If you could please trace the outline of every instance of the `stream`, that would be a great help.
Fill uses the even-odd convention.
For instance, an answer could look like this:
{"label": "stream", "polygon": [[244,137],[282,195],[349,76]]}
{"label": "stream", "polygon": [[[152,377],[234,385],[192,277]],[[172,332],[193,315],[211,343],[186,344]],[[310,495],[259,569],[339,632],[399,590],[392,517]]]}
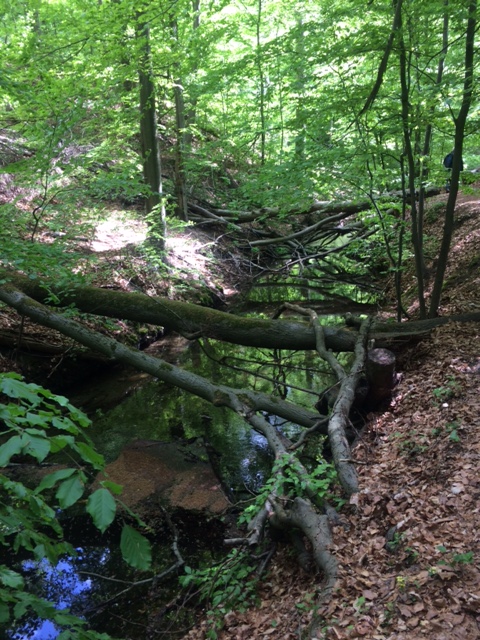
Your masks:
{"label": "stream", "polygon": [[[146,375],[114,368],[110,374],[102,373],[99,379],[92,378],[68,398],[88,413],[93,421],[88,434],[108,463],[113,463],[126,450],[154,446],[159,443],[187,443],[191,454],[212,465],[230,503],[253,496],[263,485],[270,472],[272,461],[265,438],[251,429],[241,417],[226,409],[216,407]],[[105,609],[100,603],[111,598],[120,591],[118,580],[133,581],[139,578],[120,558],[116,529],[102,537],[84,517],[65,523],[66,537],[77,549],[77,557],[62,559],[54,568],[47,562],[22,561],[21,568],[33,590],[61,608],[69,607],[73,613],[86,618],[95,630],[126,639],[150,638],[151,613],[176,595],[177,583],[176,576],[154,588],[151,583],[130,591]],[[312,352],[291,353],[247,348],[209,341],[189,343],[179,338],[167,338],[149,348],[162,358],[169,349],[168,359],[211,379],[236,388],[246,387],[249,376],[254,375],[256,391],[271,393],[274,385],[279,396],[312,408],[319,391],[331,383],[330,374],[319,371],[319,361]],[[183,558],[190,567],[207,564],[218,557],[225,531],[217,522],[207,536],[202,532],[212,525],[209,518],[197,520],[185,517],[181,527],[180,540]],[[59,633],[52,623],[36,619],[31,619],[4,632],[7,640],[54,640]],[[166,531],[154,540],[154,572],[158,574],[172,563],[171,535]],[[172,619],[168,615],[160,616],[154,633],[157,638],[162,630],[170,638],[181,637],[190,623],[189,613],[185,610],[183,617]],[[288,436],[296,435],[297,425],[279,422],[278,427]],[[148,622],[145,614],[146,601],[149,609]]]}

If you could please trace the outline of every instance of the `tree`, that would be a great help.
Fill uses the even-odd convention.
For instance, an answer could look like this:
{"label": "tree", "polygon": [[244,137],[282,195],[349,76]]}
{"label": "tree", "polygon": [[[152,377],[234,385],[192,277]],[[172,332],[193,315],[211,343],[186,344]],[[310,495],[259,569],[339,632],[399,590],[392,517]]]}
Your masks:
{"label": "tree", "polygon": [[472,103],[474,75],[474,40],[477,27],[477,4],[475,0],[469,3],[467,27],[465,34],[465,55],[464,72],[463,95],[459,112],[455,120],[455,143],[454,147],[456,152],[452,169],[452,179],[447,206],[443,234],[434,286],[432,293],[429,315],[433,317],[437,314],[438,310],[453,231],[455,206],[458,189],[460,170],[460,165],[462,158],[464,136],[468,113]]}

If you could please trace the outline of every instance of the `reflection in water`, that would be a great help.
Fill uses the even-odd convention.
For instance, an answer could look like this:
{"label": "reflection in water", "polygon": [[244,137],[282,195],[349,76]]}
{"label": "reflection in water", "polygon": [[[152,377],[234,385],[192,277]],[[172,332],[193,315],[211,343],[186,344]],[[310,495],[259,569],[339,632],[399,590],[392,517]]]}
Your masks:
{"label": "reflection in water", "polygon": [[[27,560],[22,563],[22,570],[25,575],[29,590],[49,601],[59,610],[70,609],[72,613],[80,612],[97,587],[92,579],[79,573],[81,567],[86,559],[90,565],[92,561],[99,566],[105,565],[110,556],[110,551],[106,549],[95,549],[87,551],[82,548],[77,548],[77,557],[61,559],[54,567],[45,559],[39,561]],[[51,622],[37,618],[32,618],[16,627],[12,630],[7,632],[6,637],[10,640],[54,640],[62,631]]]}
{"label": "reflection in water", "polygon": [[[249,494],[259,492],[269,475],[273,459],[265,438],[250,428],[242,417],[229,410],[211,405],[200,399],[152,379],[105,415],[95,418],[90,434],[98,449],[109,462],[116,459],[124,447],[135,440],[169,442],[179,439],[203,438],[208,446],[212,464],[225,489],[235,492],[247,490]],[[217,344],[210,340],[208,344],[209,358],[198,347],[185,350],[183,365],[212,380],[239,389],[250,387],[259,392],[272,393],[275,386],[272,380],[285,372],[282,385],[288,400],[311,409],[318,396],[309,394],[308,390],[313,388],[317,393],[330,384],[330,378],[319,371],[319,362],[310,354],[277,355],[272,366],[272,354],[269,350],[247,349],[235,345]],[[70,608],[73,614],[81,615],[101,600],[109,597],[105,581],[84,575],[81,570],[118,577],[125,566],[115,548],[83,548],[78,549],[78,557],[63,559],[54,568],[47,562],[24,562],[23,569],[31,590],[55,604],[58,609]],[[54,640],[61,632],[51,623],[37,618],[18,625],[5,636],[8,640]],[[301,429],[274,416],[264,416],[288,437],[296,437]],[[142,594],[136,592],[129,601],[129,617],[133,618],[136,604],[143,605]],[[166,544],[164,549],[159,543],[155,554],[170,554],[170,546]],[[102,615],[102,628],[114,620],[114,611],[109,621],[105,611]],[[108,628],[109,633],[120,631],[123,636],[125,628]],[[232,366],[223,368],[220,363],[228,362]]]}

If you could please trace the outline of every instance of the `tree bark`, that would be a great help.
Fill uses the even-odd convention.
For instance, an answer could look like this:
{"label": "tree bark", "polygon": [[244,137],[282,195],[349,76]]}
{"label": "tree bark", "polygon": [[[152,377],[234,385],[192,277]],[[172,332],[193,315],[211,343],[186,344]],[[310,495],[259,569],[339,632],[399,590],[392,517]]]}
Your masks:
{"label": "tree bark", "polygon": [[365,360],[366,343],[370,322],[366,321],[362,325],[355,348],[355,359],[349,374],[341,380],[339,393],[331,414],[328,426],[329,442],[340,482],[346,493],[350,496],[359,491],[357,475],[351,459],[350,447],[345,433],[349,418],[349,414],[355,398],[355,391],[358,385]]}
{"label": "tree bark", "polygon": [[140,134],[144,179],[150,190],[146,200],[146,214],[155,212],[154,217],[149,217],[149,238],[153,247],[162,253],[165,247],[166,227],[166,216],[163,202],[161,164],[157,132],[156,97],[151,60],[149,28],[148,23],[143,23],[140,13],[136,27],[136,34],[141,42],[142,57],[139,68],[140,104]]}
{"label": "tree bark", "polygon": [[[246,346],[298,350],[316,350],[317,340],[314,326],[301,322],[236,316],[228,313],[188,303],[143,294],[109,290],[88,286],[73,286],[69,291],[48,281],[43,282],[6,270],[0,270],[0,279],[12,284],[34,300],[45,303],[50,293],[56,296],[55,305],[59,307],[73,305],[80,311],[97,315],[157,325],[176,332],[190,339],[204,337]],[[450,322],[480,322],[480,312],[394,324],[373,322],[369,336],[374,339],[378,347],[388,347],[394,342],[428,334],[434,328]],[[326,348],[335,352],[352,352],[355,348],[358,331],[341,328],[323,327]],[[347,322],[353,326],[360,326],[361,322],[353,317],[347,317]]]}
{"label": "tree bark", "polygon": [[449,254],[454,225],[454,215],[459,183],[460,169],[462,157],[464,133],[468,114],[472,100],[474,76],[475,36],[477,25],[477,0],[471,0],[469,4],[469,14],[465,39],[465,55],[463,97],[459,113],[455,121],[455,149],[449,193],[446,210],[442,241],[440,249],[437,268],[429,308],[429,317],[437,316]]}
{"label": "tree bark", "polygon": [[393,389],[395,385],[395,356],[393,352],[387,349],[377,348],[368,351],[366,361],[365,372],[369,385],[369,389],[366,400],[366,405],[373,408],[377,407],[388,398],[391,398]]}
{"label": "tree bark", "polygon": [[199,375],[184,370],[162,360],[126,346],[113,339],[91,330],[73,320],[53,312],[14,288],[7,285],[0,289],[0,300],[36,322],[59,331],[83,345],[104,355],[113,360],[126,364],[195,395],[217,406],[225,406],[247,418],[251,412],[264,411],[305,427],[310,428],[318,423],[318,414],[307,410],[286,401],[249,390],[236,390],[224,385],[217,385]]}

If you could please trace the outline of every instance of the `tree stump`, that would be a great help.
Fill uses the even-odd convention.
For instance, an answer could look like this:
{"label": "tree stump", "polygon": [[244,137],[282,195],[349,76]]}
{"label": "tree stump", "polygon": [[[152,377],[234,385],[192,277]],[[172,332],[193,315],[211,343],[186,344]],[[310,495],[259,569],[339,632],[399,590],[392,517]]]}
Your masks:
{"label": "tree stump", "polygon": [[396,383],[395,366],[396,359],[394,353],[387,349],[383,348],[376,348],[368,351],[366,361],[365,371],[369,386],[366,402],[367,406],[371,408],[375,408],[391,398],[393,389]]}

